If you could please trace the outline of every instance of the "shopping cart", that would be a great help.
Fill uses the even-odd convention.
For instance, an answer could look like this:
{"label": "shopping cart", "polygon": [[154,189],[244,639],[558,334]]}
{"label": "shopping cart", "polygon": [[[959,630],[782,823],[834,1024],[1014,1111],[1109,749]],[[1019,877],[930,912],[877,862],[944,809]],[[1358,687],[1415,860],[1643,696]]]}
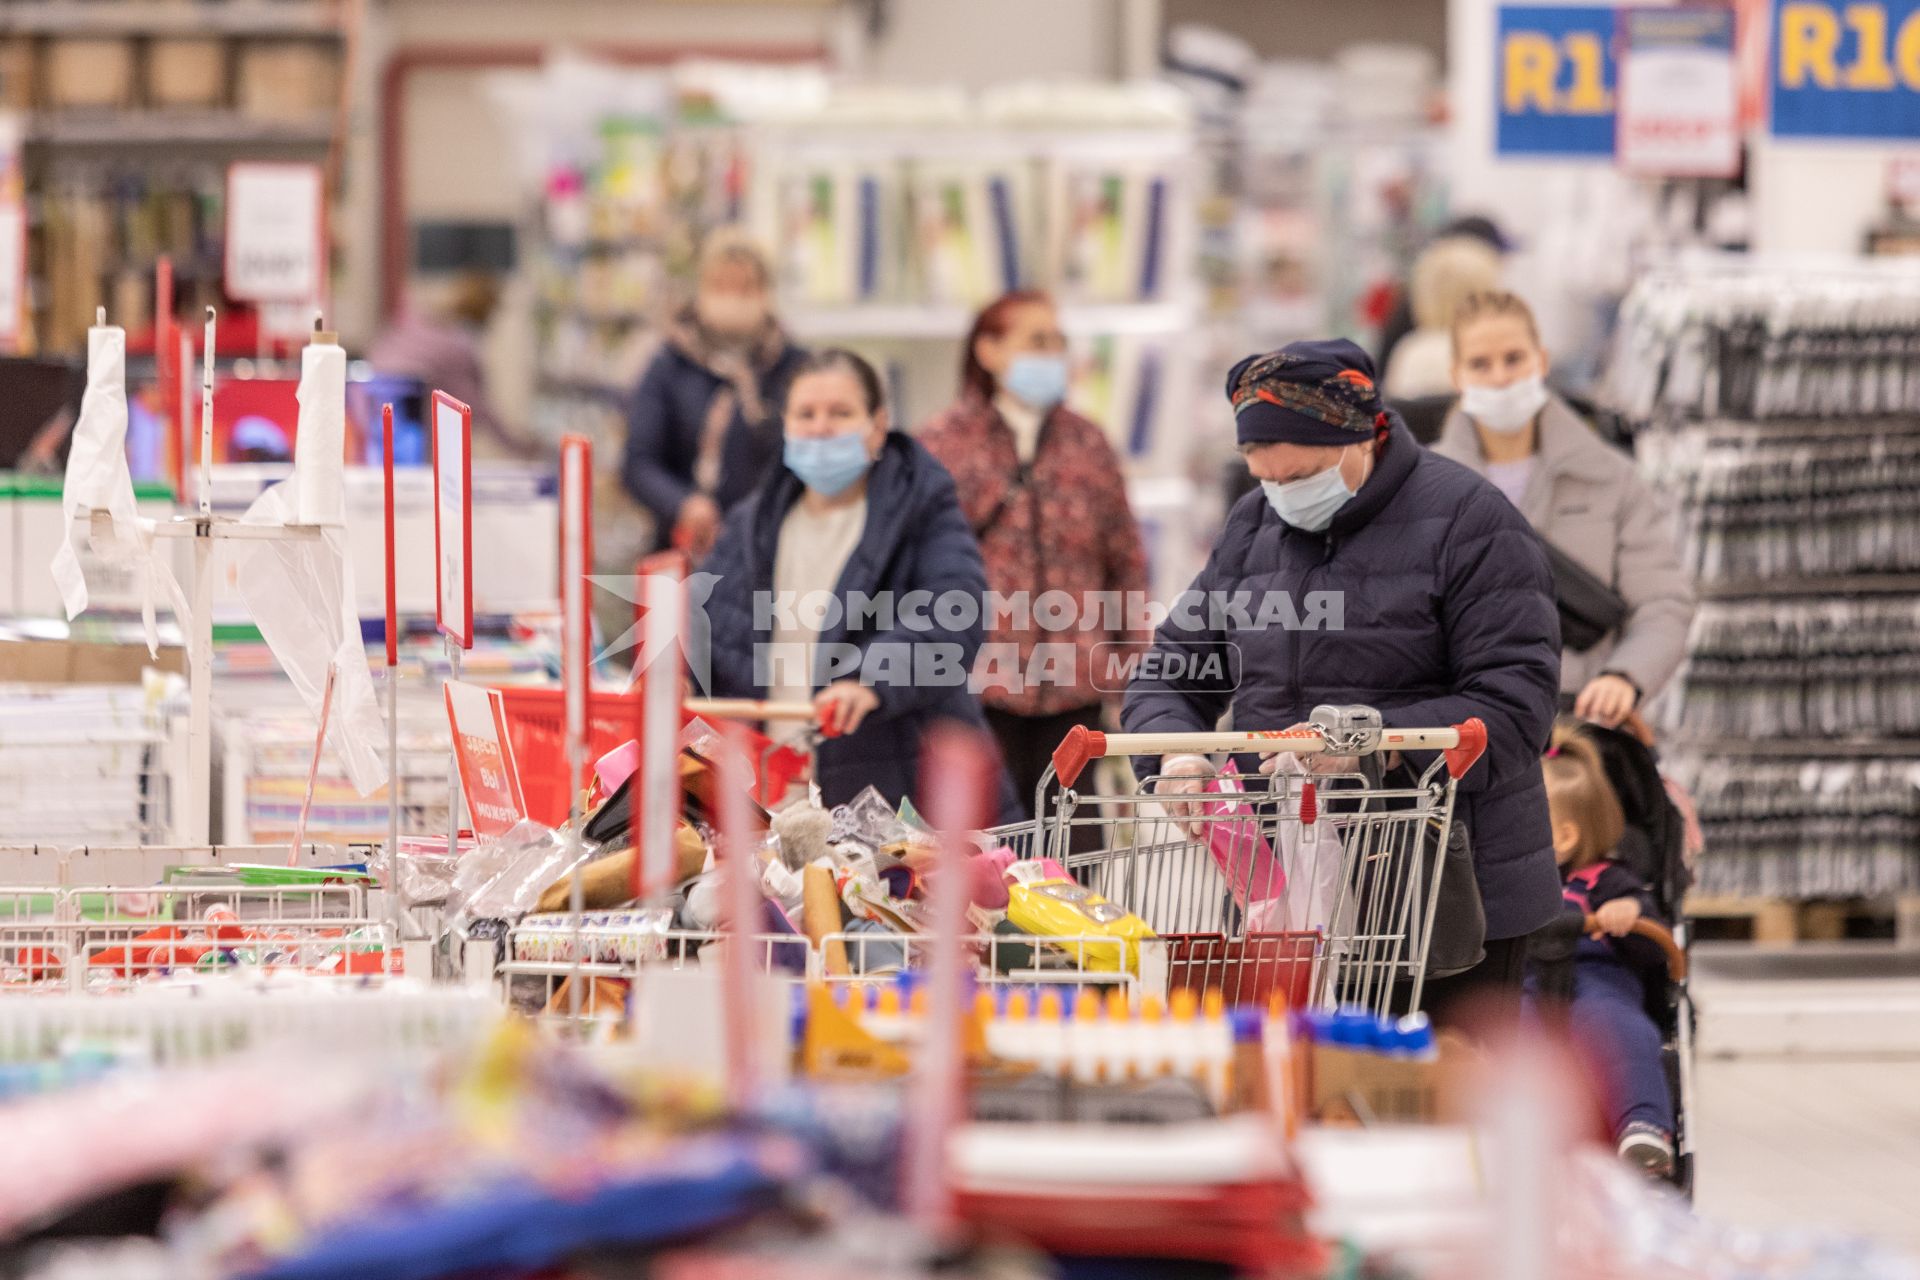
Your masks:
{"label": "shopping cart", "polygon": [[[530,913],[506,931],[493,974],[505,1005],[569,1033],[594,1034],[623,1019],[628,985],[646,970],[697,968],[711,961],[725,937],[719,930],[678,927],[672,909],[654,904],[613,910],[557,911]],[[721,721],[812,725],[813,704],[741,699],[687,699],[682,708],[680,748],[714,762],[729,748],[714,726]],[[778,801],[795,782],[811,774],[813,730],[776,738],[736,723],[736,743],[746,752],[738,767],[753,781],[753,799],[767,805]],[[804,935],[751,933],[745,939],[761,969],[800,983],[813,974],[816,959],[811,941]],[[631,737],[639,710],[639,693],[596,696],[589,718],[596,748],[622,746],[614,738],[624,731],[629,767],[638,767],[639,750]],[[510,735],[560,736],[554,690],[522,690],[507,698]],[[695,803],[686,816],[711,826],[716,816],[704,803]],[[521,760],[521,776],[530,796],[542,775]],[[632,822],[632,800],[622,803],[621,823]],[[539,758],[553,759],[565,753],[544,750]]]}
{"label": "shopping cart", "polygon": [[49,889],[0,889],[0,992],[70,991],[77,994],[119,992],[161,978],[220,971],[258,975],[289,973],[363,980],[384,976],[392,967],[394,945],[387,922],[372,917],[362,886],[318,883],[298,886],[221,886],[170,884],[145,887],[78,886]]}
{"label": "shopping cart", "polygon": [[[990,832],[1024,862],[1046,859],[1065,872],[1015,891],[1017,903],[1046,898],[1028,918],[1058,923],[1061,932],[1131,937],[1142,987],[1220,992],[1230,1004],[1261,1004],[1282,991],[1292,1006],[1352,1004],[1382,1012],[1418,1010],[1450,842],[1456,787],[1485,749],[1485,728],[1478,720],[1439,729],[1388,729],[1372,708],[1321,706],[1304,729],[1284,731],[1111,734],[1076,727],[1061,744],[1036,793],[1036,819]],[[1225,754],[1204,777],[1147,775],[1131,790],[1075,791],[1096,759]],[[1315,756],[1352,757],[1355,765],[1339,773],[1315,773],[1304,766]],[[1276,755],[1271,774],[1258,772],[1258,757]],[[1057,775],[1061,789],[1048,808],[1045,793]]]}

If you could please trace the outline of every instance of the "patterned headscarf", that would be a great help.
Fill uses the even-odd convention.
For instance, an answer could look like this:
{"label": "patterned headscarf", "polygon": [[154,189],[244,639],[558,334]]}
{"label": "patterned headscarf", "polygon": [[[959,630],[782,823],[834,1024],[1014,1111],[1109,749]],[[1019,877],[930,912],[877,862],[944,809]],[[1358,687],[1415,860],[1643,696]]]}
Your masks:
{"label": "patterned headscarf", "polygon": [[1347,339],[1294,342],[1277,351],[1244,359],[1229,372],[1226,390],[1235,412],[1238,443],[1289,443],[1318,446],[1345,445],[1371,439],[1386,428],[1388,419],[1376,389],[1373,364],[1365,352]]}

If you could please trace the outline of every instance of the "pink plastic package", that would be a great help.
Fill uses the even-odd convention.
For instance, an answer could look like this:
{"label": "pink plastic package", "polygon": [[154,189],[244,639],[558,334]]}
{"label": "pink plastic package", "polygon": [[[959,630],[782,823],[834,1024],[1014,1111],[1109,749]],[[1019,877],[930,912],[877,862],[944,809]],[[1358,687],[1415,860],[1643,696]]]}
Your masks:
{"label": "pink plastic package", "polygon": [[[1201,802],[1201,810],[1208,818],[1206,838],[1212,857],[1226,878],[1236,903],[1244,909],[1251,903],[1262,903],[1283,896],[1287,881],[1284,867],[1261,832],[1259,820],[1244,802],[1223,798]],[[1222,775],[1208,780],[1204,789],[1211,795],[1221,796],[1242,794],[1237,772],[1230,764]],[[1220,821],[1235,818],[1241,821]]]}

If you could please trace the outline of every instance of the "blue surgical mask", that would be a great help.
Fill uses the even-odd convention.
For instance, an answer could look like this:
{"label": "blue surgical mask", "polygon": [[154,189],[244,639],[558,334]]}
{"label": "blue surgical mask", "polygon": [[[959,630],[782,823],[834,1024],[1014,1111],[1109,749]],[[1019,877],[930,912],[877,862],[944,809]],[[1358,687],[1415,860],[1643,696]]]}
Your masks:
{"label": "blue surgical mask", "polygon": [[856,432],[821,438],[785,438],[783,462],[807,487],[828,497],[838,496],[861,478],[871,465],[865,432]]}
{"label": "blue surgical mask", "polygon": [[1354,496],[1355,490],[1348,488],[1338,463],[1326,470],[1288,482],[1261,481],[1268,502],[1283,521],[1292,527],[1310,532],[1325,530],[1339,509]]}
{"label": "blue surgical mask", "polygon": [[1066,359],[1060,355],[1022,354],[1013,358],[1001,380],[1002,387],[1032,409],[1047,411],[1064,401],[1069,385],[1069,371]]}

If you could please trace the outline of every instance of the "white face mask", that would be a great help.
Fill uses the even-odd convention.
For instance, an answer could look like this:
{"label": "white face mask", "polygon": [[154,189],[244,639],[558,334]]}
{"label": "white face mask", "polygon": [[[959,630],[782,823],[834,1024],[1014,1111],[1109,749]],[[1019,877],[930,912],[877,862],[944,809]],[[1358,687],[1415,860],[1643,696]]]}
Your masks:
{"label": "white face mask", "polygon": [[1340,509],[1358,492],[1357,487],[1350,487],[1345,480],[1341,463],[1337,462],[1333,466],[1319,472],[1287,482],[1261,481],[1268,502],[1278,516],[1287,524],[1307,532],[1318,532],[1326,529]]}
{"label": "white face mask", "polygon": [[1515,381],[1505,387],[1471,386],[1462,389],[1460,400],[1461,409],[1480,426],[1499,433],[1516,433],[1526,428],[1547,402],[1548,392],[1540,374]]}

